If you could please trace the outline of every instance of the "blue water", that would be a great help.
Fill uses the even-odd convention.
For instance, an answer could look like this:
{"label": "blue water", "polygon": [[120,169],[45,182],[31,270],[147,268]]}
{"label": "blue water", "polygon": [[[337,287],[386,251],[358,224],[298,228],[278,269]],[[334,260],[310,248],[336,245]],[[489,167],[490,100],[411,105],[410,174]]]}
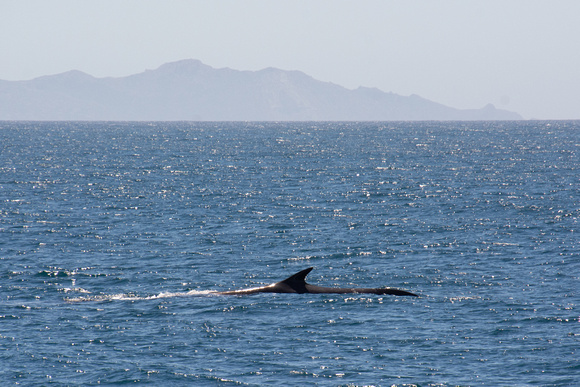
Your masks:
{"label": "blue water", "polygon": [[[319,123],[64,123],[0,122],[0,384],[113,385],[137,382],[158,385],[499,385],[580,385],[579,277],[580,273],[580,122],[521,122]],[[264,294],[243,297],[210,295],[210,291],[271,284],[312,265],[309,282],[322,286],[397,287],[420,294],[420,298],[370,295]]]}

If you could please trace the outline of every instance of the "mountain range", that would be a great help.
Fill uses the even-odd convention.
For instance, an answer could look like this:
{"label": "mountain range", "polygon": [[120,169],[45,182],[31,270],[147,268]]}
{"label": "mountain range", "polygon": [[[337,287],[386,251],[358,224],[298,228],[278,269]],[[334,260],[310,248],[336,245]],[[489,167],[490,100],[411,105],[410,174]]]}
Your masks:
{"label": "mountain range", "polygon": [[332,83],[319,81],[301,72],[269,68],[258,71],[240,71],[227,68],[216,69],[191,59],[165,64],[156,69],[124,77],[97,78],[77,70],[23,81],[0,81],[0,120],[8,120],[169,121],[382,121],[395,120],[517,120],[522,118],[519,114],[499,109],[490,104],[480,109],[460,110],[428,100],[416,95],[403,96],[373,88],[361,87],[351,90]]}

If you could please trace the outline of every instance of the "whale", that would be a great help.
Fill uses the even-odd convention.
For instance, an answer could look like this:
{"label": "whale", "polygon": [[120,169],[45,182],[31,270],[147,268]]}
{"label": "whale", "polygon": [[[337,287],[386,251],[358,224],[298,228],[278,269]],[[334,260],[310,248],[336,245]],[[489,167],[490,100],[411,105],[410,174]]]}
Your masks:
{"label": "whale", "polygon": [[418,297],[418,295],[404,290],[389,287],[379,288],[347,288],[323,287],[310,284],[306,282],[306,277],[314,268],[310,267],[292,275],[284,280],[279,282],[264,286],[237,290],[223,291],[217,291],[212,293],[220,295],[248,295],[260,293],[287,293],[304,294],[308,293],[315,294],[365,294],[388,295],[407,296]]}

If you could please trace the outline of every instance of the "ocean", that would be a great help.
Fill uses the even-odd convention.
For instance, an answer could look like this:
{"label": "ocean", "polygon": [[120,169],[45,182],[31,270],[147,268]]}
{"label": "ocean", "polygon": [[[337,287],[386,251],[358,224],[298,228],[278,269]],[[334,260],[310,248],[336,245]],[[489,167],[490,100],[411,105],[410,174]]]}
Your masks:
{"label": "ocean", "polygon": [[[185,386],[327,385],[332,386],[580,386],[580,240],[578,233],[580,210],[580,121],[517,121],[509,122],[234,122],[0,122],[0,385],[104,385],[139,384]],[[308,267],[314,267],[307,280],[314,285],[346,287],[395,287],[419,294],[419,298],[368,294],[260,294],[244,296],[219,296],[210,292],[272,284]]]}

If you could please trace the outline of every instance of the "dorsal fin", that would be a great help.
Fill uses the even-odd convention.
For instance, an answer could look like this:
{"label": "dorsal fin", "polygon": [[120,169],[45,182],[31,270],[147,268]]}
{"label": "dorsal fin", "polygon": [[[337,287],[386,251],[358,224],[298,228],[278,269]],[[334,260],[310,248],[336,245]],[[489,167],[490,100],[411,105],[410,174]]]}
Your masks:
{"label": "dorsal fin", "polygon": [[280,282],[281,283],[285,284],[293,289],[298,293],[307,293],[305,278],[313,269],[313,267],[310,267],[299,272],[295,274]]}

